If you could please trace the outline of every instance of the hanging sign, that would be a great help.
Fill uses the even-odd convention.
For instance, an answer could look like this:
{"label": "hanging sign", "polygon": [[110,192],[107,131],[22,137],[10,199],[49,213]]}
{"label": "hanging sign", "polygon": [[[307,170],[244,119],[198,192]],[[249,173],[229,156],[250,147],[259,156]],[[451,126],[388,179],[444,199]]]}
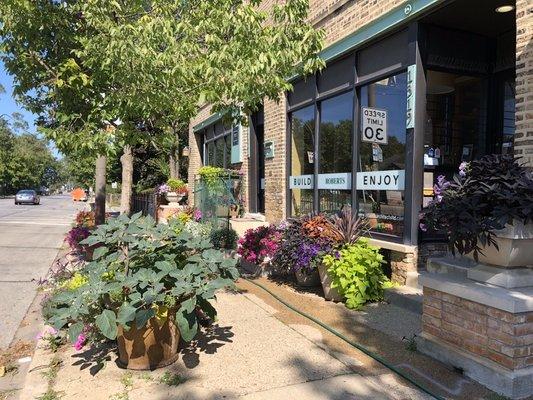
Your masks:
{"label": "hanging sign", "polygon": [[348,190],[351,189],[351,173],[332,173],[328,174],[318,174],[318,189],[344,190]]}
{"label": "hanging sign", "polygon": [[313,176],[314,175],[310,174],[308,175],[290,176],[289,179],[289,188],[292,189],[312,189],[314,185],[313,184]]}
{"label": "hanging sign", "polygon": [[385,171],[380,171],[358,172],[356,178],[357,190],[404,190],[405,184],[405,170],[389,170]]}
{"label": "hanging sign", "polygon": [[268,141],[264,142],[264,155],[265,159],[269,159],[274,158],[274,142],[272,141]]}
{"label": "hanging sign", "polygon": [[372,160],[375,162],[383,162],[383,152],[381,148],[378,143],[373,143],[372,146]]}
{"label": "hanging sign", "polygon": [[387,133],[387,112],[388,111],[374,108],[362,107],[362,141],[365,142],[384,144],[388,144]]}

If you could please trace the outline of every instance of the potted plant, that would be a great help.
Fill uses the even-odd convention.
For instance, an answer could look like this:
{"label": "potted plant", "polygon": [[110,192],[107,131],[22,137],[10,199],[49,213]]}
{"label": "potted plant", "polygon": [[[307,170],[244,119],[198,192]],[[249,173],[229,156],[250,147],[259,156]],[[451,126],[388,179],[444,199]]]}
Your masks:
{"label": "potted plant", "polygon": [[180,179],[170,178],[167,182],[159,187],[158,192],[160,194],[165,194],[166,198],[170,205],[177,205],[183,198],[188,192],[187,186],[185,182]]}
{"label": "potted plant", "polygon": [[318,227],[319,223],[309,222],[315,217],[311,216],[303,216],[305,217],[291,219],[281,226],[282,238],[278,248],[273,259],[273,265],[275,269],[288,273],[293,273],[299,286],[307,287],[316,286],[320,285],[320,280],[317,267],[322,257],[331,247],[330,241],[326,238],[319,235],[315,236],[310,233],[312,231],[319,232]]}
{"label": "potted plant", "polygon": [[266,226],[260,226],[254,229],[253,228],[246,230],[245,235],[238,240],[237,253],[240,259],[240,266],[246,271],[255,275],[262,274],[266,267],[270,266],[275,255],[279,248],[282,237],[282,233],[280,229],[274,225],[268,225]]}
{"label": "potted plant", "polygon": [[47,322],[57,329],[67,329],[71,341],[86,341],[90,335],[95,340],[102,338],[117,341],[120,366],[132,369],[154,369],[171,363],[177,359],[177,349],[180,337],[187,342],[194,338],[198,329],[198,315],[204,314],[214,319],[217,312],[210,302],[218,289],[231,286],[238,275],[234,260],[226,258],[222,252],[213,248],[210,240],[192,235],[178,219],[172,219],[168,225],[158,224],[150,217],[141,217],[140,213],[129,218],[123,215],[97,227],[81,244],[100,245],[94,252],[93,260],[78,272],[83,278],[80,285],[59,288],[47,302]]}
{"label": "potted plant", "polygon": [[347,307],[353,309],[360,309],[366,302],[383,300],[384,294],[384,288],[389,282],[382,269],[383,257],[379,252],[379,248],[369,245],[367,238],[359,238],[354,242],[346,243],[341,246],[331,254],[326,255],[323,260],[323,264],[326,270],[330,286],[334,300],[340,301],[344,300]]}
{"label": "potted plant", "polygon": [[515,158],[509,155],[489,155],[468,163],[461,163],[458,172],[450,182],[440,175],[434,188],[435,200],[422,212],[420,228],[424,231],[430,229],[443,231],[448,238],[450,250],[472,258],[477,261],[502,267],[514,267],[530,265],[533,259],[533,180],[531,171],[522,167]]}
{"label": "potted plant", "polygon": [[[335,255],[340,254],[338,249],[344,246],[348,247],[355,244],[366,230],[368,225],[367,220],[357,217],[352,211],[350,207],[336,214],[332,215],[327,221],[327,227],[330,233],[329,234],[332,239]],[[334,282],[335,275],[333,269],[330,271],[326,263],[322,262],[318,264],[318,270],[325,297],[325,299],[339,302],[344,300],[344,297]]]}

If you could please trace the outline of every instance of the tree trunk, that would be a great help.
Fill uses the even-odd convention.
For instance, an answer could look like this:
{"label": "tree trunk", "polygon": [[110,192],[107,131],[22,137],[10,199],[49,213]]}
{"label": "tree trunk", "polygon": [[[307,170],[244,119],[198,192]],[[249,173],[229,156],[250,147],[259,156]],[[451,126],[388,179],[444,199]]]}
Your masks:
{"label": "tree trunk", "polygon": [[174,147],[173,145],[170,152],[169,160],[170,172],[170,178],[180,179],[178,178],[180,178],[179,153],[179,136],[176,132],[175,137]]}
{"label": "tree trunk", "polygon": [[122,176],[121,197],[121,201],[120,210],[121,214],[125,214],[130,215],[131,211],[133,183],[133,154],[131,146],[125,145],[123,150],[123,154],[120,159],[122,166]]}
{"label": "tree trunk", "polygon": [[95,221],[96,225],[105,224],[105,217],[106,209],[105,211],[106,195],[106,165],[107,161],[105,155],[101,155],[97,157],[95,171]]}

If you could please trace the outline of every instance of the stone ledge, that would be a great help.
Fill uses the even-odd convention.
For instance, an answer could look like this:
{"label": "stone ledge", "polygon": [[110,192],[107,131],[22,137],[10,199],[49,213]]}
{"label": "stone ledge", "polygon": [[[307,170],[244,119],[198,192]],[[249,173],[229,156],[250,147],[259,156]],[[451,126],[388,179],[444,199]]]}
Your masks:
{"label": "stone ledge", "polygon": [[400,243],[396,243],[378,239],[372,238],[368,238],[371,245],[380,247],[384,249],[405,253],[413,253],[413,254],[417,252],[418,246],[407,245]]}
{"label": "stone ledge", "polygon": [[508,289],[484,283],[476,282],[460,276],[448,274],[435,274],[424,272],[419,275],[419,283],[421,286],[436,290],[501,310],[512,313],[533,312],[533,287],[518,289]]}
{"label": "stone ledge", "polygon": [[481,383],[490,389],[513,399],[521,399],[530,396],[533,392],[533,367],[512,371],[502,367],[491,361],[445,343],[439,339],[427,333],[423,332],[417,339],[417,347],[419,351],[454,367],[463,369],[465,375]]}

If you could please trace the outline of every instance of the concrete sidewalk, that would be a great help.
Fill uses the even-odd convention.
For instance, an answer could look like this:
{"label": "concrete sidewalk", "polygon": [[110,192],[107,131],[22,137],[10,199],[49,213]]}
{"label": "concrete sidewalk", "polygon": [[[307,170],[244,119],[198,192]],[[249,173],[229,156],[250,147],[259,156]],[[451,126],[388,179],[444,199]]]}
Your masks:
{"label": "concrete sidewalk", "polygon": [[[320,346],[320,330],[309,327],[301,328],[284,324],[274,316],[278,312],[254,294],[220,293],[216,304],[220,316],[214,328],[204,333],[188,347],[183,349],[177,362],[169,368],[152,372],[126,371],[118,368],[114,361],[116,357],[114,353],[76,352],[69,346],[57,353],[62,362],[53,389],[61,394],[62,399],[106,399],[126,393],[130,400],[151,398],[156,400],[171,399],[179,400],[236,399],[256,400],[298,398],[309,400],[382,399],[430,399],[426,395],[391,378],[389,372],[365,377],[353,372],[357,367],[357,360],[330,352]],[[39,347],[32,362],[25,387],[20,398],[29,400],[42,395],[46,388],[41,368],[49,364],[54,355]],[[176,387],[161,383],[160,378],[166,370],[179,376],[185,380]],[[99,372],[95,362],[105,359],[109,360]],[[125,376],[130,383],[125,385]]]}

